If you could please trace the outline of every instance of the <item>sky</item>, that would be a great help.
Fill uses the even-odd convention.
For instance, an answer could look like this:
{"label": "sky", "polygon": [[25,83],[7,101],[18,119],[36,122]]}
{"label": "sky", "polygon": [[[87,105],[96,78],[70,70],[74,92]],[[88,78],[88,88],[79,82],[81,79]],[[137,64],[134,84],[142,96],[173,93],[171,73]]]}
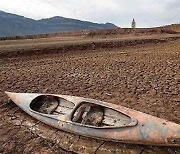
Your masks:
{"label": "sky", "polygon": [[47,18],[55,16],[60,16],[77,19],[95,22],[99,23],[103,23],[110,22],[115,24],[120,27],[130,27],[132,19],[135,18],[138,27],[152,27],[159,26],[176,23],[180,23],[180,0],[0,0],[0,10],[3,11],[20,15],[30,18],[37,19]]}

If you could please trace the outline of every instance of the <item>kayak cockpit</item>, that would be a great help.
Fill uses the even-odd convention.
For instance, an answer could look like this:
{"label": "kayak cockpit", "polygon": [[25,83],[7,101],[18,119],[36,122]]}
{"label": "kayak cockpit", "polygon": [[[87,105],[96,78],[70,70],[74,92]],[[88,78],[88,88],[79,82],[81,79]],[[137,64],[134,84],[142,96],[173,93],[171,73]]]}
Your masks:
{"label": "kayak cockpit", "polygon": [[32,102],[30,104],[30,108],[34,111],[45,114],[58,115],[67,115],[71,113],[75,105],[75,104],[71,102],[60,97],[49,95],[41,95],[32,100]]}
{"label": "kayak cockpit", "polygon": [[72,121],[78,123],[89,126],[93,126],[102,128],[113,127],[121,127],[132,126],[132,121],[134,126],[137,123],[130,117],[122,113],[110,108],[92,103],[86,102],[82,102],[79,106],[75,111],[72,117]]}

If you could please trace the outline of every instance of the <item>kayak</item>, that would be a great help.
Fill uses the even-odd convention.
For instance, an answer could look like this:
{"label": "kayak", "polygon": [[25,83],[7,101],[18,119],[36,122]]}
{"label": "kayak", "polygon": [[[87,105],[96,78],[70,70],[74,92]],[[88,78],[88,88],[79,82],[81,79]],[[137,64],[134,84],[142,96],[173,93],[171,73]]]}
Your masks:
{"label": "kayak", "polygon": [[73,96],[52,94],[25,93],[19,93],[5,92],[12,101],[29,115],[46,124],[64,131],[88,137],[104,140],[111,141],[134,144],[156,145],[161,146],[180,146],[180,125],[175,123],[134,110],[118,105],[113,104],[93,99],[86,98]]}

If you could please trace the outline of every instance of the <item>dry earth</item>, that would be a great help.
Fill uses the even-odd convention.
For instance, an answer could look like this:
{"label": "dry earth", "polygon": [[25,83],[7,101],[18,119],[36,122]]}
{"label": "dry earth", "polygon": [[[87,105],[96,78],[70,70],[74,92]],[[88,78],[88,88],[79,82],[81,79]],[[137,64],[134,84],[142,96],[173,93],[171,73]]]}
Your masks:
{"label": "dry earth", "polygon": [[[116,143],[87,138],[58,130],[41,123],[24,113],[5,96],[4,91],[25,92],[40,92],[65,94],[93,98],[124,106],[175,122],[180,124],[180,43],[179,35],[171,35],[147,36],[136,37],[134,36],[119,39],[115,38],[108,39],[104,38],[87,38],[82,36],[73,41],[75,38],[62,37],[24,40],[12,40],[0,41],[0,124],[0,153],[102,153],[149,154],[176,154],[180,153],[180,147],[162,147],[135,145]],[[24,42],[24,47],[21,43]]]}

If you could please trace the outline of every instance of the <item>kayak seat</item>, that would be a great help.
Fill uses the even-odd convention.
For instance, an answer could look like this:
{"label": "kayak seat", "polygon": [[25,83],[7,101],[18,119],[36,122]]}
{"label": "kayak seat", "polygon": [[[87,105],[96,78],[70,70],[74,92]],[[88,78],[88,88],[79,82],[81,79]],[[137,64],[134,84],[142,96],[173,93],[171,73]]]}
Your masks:
{"label": "kayak seat", "polygon": [[104,114],[103,108],[100,106],[88,103],[84,103],[86,104],[81,105],[76,111],[72,120],[74,122],[80,123],[86,125],[97,126],[101,126],[103,120]]}
{"label": "kayak seat", "polygon": [[104,112],[102,107],[100,106],[90,106],[89,110],[83,114],[82,120],[83,119],[81,123],[87,125],[96,126],[98,127],[102,125],[102,123],[104,116]]}

